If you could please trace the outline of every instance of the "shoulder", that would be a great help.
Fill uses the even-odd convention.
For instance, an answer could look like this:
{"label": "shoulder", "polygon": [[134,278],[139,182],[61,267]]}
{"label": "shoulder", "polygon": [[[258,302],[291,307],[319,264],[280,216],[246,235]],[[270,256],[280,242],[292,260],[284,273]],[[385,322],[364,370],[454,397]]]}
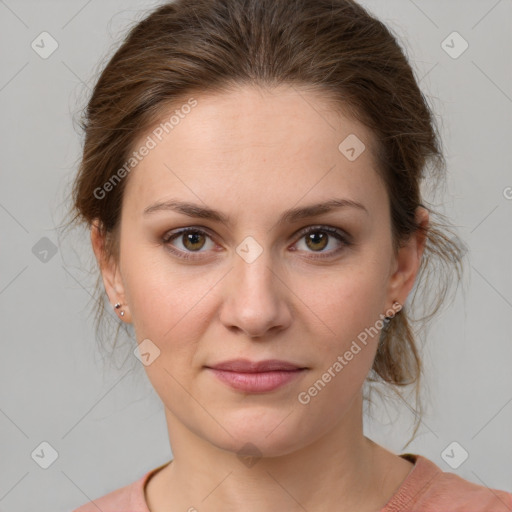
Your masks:
{"label": "shoulder", "polygon": [[73,512],[98,512],[99,509],[103,512],[123,512],[131,508],[132,496],[137,493],[136,489],[140,487],[139,480],[117,489],[101,497],[94,499],[74,510]]}
{"label": "shoulder", "polygon": [[98,512],[99,509],[102,512],[149,512],[145,498],[144,488],[150,477],[163,467],[169,463],[167,463],[145,473],[141,478],[127,485],[112,491],[105,495],[88,502],[73,511],[74,512]]}
{"label": "shoulder", "polygon": [[491,488],[471,482],[453,473],[445,472],[429,459],[419,455],[405,454],[415,465],[394,496],[381,512],[401,512],[407,510],[407,512],[440,512],[444,511],[457,512],[512,512],[512,494],[506,491]]}
{"label": "shoulder", "polygon": [[456,511],[473,512],[512,512],[512,494],[503,490],[494,489],[468,481],[455,474],[446,472],[441,473],[431,487],[425,494],[422,500],[434,506],[450,505],[450,510]]}

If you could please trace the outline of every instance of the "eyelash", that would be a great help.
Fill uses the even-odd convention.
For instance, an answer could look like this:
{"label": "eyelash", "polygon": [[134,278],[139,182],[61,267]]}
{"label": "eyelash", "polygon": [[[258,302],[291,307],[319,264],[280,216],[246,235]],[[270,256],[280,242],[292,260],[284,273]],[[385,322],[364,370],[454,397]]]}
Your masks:
{"label": "eyelash", "polygon": [[[327,256],[323,255],[314,254],[311,259],[323,259],[330,258],[336,255],[343,249],[352,245],[343,231],[333,227],[320,225],[315,226],[311,226],[302,230],[298,234],[298,241],[308,234],[316,232],[324,232],[332,236],[342,243],[344,247],[331,251]],[[207,232],[201,229],[192,227],[188,227],[175,232],[169,232],[162,238],[162,242],[166,245],[171,252],[178,257],[187,260],[194,260],[199,258],[202,256],[196,256],[194,252],[185,252],[172,248],[171,242],[178,237],[188,233],[200,234],[212,238],[212,236]]]}

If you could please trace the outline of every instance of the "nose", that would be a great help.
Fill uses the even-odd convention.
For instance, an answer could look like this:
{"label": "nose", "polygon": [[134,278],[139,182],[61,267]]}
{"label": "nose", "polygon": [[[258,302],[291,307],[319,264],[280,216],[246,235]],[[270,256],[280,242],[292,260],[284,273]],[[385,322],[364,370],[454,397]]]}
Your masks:
{"label": "nose", "polygon": [[261,338],[268,337],[270,332],[278,332],[288,327],[291,323],[292,315],[290,300],[290,296],[293,295],[285,282],[284,273],[281,266],[273,262],[269,250],[264,250],[254,261],[246,260],[237,254],[234,255],[234,267],[228,275],[224,283],[224,299],[220,313],[220,321],[231,331],[239,331],[252,338]]}

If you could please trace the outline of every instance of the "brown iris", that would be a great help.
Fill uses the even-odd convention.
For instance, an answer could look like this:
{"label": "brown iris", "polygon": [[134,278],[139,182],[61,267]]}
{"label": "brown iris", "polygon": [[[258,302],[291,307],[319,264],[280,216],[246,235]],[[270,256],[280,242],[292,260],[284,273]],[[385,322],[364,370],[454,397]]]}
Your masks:
{"label": "brown iris", "polygon": [[[193,251],[199,249],[203,247],[205,242],[204,235],[198,232],[190,232],[182,235],[183,245],[189,250]],[[203,239],[202,243],[197,241]]]}
{"label": "brown iris", "polygon": [[[328,235],[327,234],[320,231],[319,232],[311,233],[306,236],[306,242],[307,246],[311,249],[324,249],[327,244]],[[321,246],[316,246],[311,247],[311,243],[315,244],[320,242]]]}

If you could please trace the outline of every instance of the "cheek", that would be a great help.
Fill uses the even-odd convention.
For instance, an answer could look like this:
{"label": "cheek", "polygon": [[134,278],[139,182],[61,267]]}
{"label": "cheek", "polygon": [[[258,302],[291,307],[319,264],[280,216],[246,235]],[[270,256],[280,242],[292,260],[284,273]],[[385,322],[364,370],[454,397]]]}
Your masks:
{"label": "cheek", "polygon": [[317,353],[317,369],[302,389],[309,397],[312,403],[332,403],[334,407],[332,411],[333,417],[346,407],[360,389],[372,366],[383,325],[380,316],[384,311],[383,266],[374,260],[373,264],[361,256],[357,265],[341,267],[339,272],[331,272],[322,279],[317,281],[317,286],[311,287],[311,281],[302,279],[298,281],[297,296],[306,297],[305,302],[310,310],[308,314],[316,326],[311,334],[314,339]]}
{"label": "cheek", "polygon": [[180,267],[170,264],[165,255],[159,254],[160,250],[153,248],[147,251],[132,251],[123,262],[123,272],[127,299],[129,303],[134,328],[138,341],[148,338],[156,344],[164,354],[172,352],[174,359],[182,361],[194,352],[197,343],[208,324],[209,320],[207,308],[211,301],[208,295],[214,288],[219,278],[216,273],[200,272],[197,267]]}
{"label": "cheek", "polygon": [[201,317],[201,308],[200,300],[208,288],[208,281],[181,277],[176,275],[166,276],[165,272],[157,272],[153,275],[151,271],[145,270],[142,276],[130,282],[130,297],[135,330],[141,335],[152,336],[162,342],[176,338],[177,334],[182,332],[186,326],[190,334],[198,330],[199,324],[195,321]]}
{"label": "cheek", "polygon": [[322,339],[334,341],[335,349],[341,349],[353,339],[366,329],[370,329],[380,317],[379,315],[385,311],[385,289],[382,264],[374,263],[365,263],[361,257],[359,263],[345,266],[340,266],[339,270],[330,269],[323,277],[308,278],[300,277],[294,284],[294,291],[303,301],[310,311],[309,315],[318,320],[317,334],[321,333]]}
{"label": "cheek", "polygon": [[381,311],[381,303],[377,298],[380,292],[375,286],[375,281],[370,273],[362,274],[352,273],[349,277],[339,276],[330,280],[328,287],[329,293],[310,295],[307,304],[320,320],[317,327],[311,334],[315,341],[316,365],[315,370],[300,389],[301,395],[296,396],[301,408],[305,406],[309,419],[322,414],[326,424],[331,424],[349,410],[354,399],[358,395],[373,364],[382,326],[379,315]]}

